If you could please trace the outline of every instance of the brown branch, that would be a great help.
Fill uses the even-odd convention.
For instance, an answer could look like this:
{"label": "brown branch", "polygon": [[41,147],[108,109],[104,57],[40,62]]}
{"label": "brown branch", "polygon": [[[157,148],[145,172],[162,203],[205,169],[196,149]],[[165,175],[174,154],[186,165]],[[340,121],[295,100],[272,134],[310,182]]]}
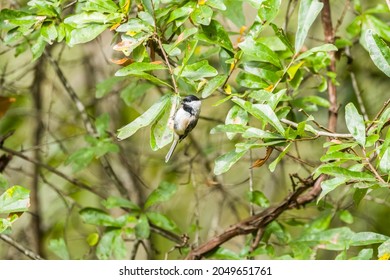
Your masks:
{"label": "brown branch", "polygon": [[9,236],[4,234],[0,234],[0,239],[1,239],[10,245],[15,248],[29,258],[35,260],[44,260],[41,256],[26,248],[22,245],[14,240]]}
{"label": "brown branch", "polygon": [[[259,230],[263,230],[267,225],[278,218],[281,214],[287,210],[300,207],[314,200],[320,192],[320,184],[324,177],[320,176],[314,183],[310,176],[306,179],[305,184],[298,188],[293,192],[282,202],[277,206],[268,208],[263,211],[240,222],[232,226],[220,234],[214,237],[205,243],[191,251],[186,258],[192,260],[201,258],[205,255],[212,252],[224,243],[237,236],[241,235],[245,235],[258,232]],[[307,194],[301,195],[310,188],[312,189]]]}
{"label": "brown branch", "polygon": [[[327,81],[328,87],[328,96],[330,104],[329,110],[328,125],[328,129],[332,131],[336,131],[338,110],[336,85],[332,81],[332,79],[328,77]],[[324,4],[321,15],[325,38],[326,43],[330,43],[333,44],[335,39],[334,36],[334,31],[332,26],[332,22],[330,6],[329,0],[322,0],[323,4]],[[330,65],[327,69],[332,72],[336,72],[336,61],[335,52],[329,52],[330,58]]]}
{"label": "brown branch", "polygon": [[75,178],[73,178],[55,168],[51,166],[36,160],[25,155],[21,152],[16,151],[0,145],[0,150],[2,150],[8,153],[18,157],[32,163],[32,164],[37,165],[53,173],[74,185],[82,189],[89,191],[102,198],[106,198],[104,194],[99,193],[96,189],[86,184]]}
{"label": "brown branch", "polygon": [[[51,55],[48,51],[45,51],[44,54],[51,64],[65,89],[68,94],[74,103],[77,109],[80,114],[84,124],[86,131],[91,135],[95,137],[97,136],[97,131],[89,116],[84,105],[78,96],[75,91],[69,83],[60,67],[59,67],[58,63]],[[107,156],[105,155],[99,158],[101,164],[104,170],[109,177],[114,183],[116,187],[122,196],[129,198],[129,193],[119,178],[114,171]]]}
{"label": "brown branch", "polygon": [[[44,131],[43,116],[42,87],[44,80],[44,61],[41,56],[35,67],[34,77],[31,90],[33,102],[35,110],[35,128],[33,132],[33,145],[40,148]],[[41,214],[42,216],[39,188],[40,183],[39,176],[41,167],[38,165],[33,165],[33,175],[31,197],[31,211],[34,215],[31,221],[32,225],[32,229],[33,243],[35,247],[35,251],[40,255],[43,255],[44,251],[43,237],[44,233],[42,227]],[[33,151],[33,157],[36,162],[41,162],[41,150],[38,148]]]}

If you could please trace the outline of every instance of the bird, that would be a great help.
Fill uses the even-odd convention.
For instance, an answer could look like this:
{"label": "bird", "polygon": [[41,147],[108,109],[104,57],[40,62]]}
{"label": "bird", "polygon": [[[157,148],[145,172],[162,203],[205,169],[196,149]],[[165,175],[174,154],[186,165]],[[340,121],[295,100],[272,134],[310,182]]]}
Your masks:
{"label": "bird", "polygon": [[177,110],[173,116],[173,122],[174,140],[172,144],[170,149],[165,158],[166,164],[170,159],[178,143],[180,143],[194,128],[197,124],[199,118],[201,105],[201,100],[194,95],[190,95],[183,98],[183,99],[178,110]]}

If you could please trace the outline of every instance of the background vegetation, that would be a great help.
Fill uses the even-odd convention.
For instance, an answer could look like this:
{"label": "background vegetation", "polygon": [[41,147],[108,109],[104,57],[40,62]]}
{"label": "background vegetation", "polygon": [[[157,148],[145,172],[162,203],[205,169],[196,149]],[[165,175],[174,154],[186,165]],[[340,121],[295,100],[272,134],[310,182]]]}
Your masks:
{"label": "background vegetation", "polygon": [[[389,98],[390,52],[389,1],[347,0],[343,1],[315,0],[172,0],[75,0],[2,0],[0,16],[1,39],[0,54],[0,259],[204,259],[390,259],[390,199],[389,184],[390,162]],[[201,117],[196,128],[179,146],[169,164],[163,161],[173,136],[168,122],[181,97],[193,93],[202,99]]]}

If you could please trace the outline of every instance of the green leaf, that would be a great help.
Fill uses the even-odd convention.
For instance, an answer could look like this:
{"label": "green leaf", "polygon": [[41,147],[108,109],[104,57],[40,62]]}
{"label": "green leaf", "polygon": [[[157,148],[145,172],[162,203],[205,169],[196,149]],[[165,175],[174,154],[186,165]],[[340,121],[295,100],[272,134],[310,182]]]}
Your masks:
{"label": "green leaf", "polygon": [[118,130],[118,134],[117,136],[119,140],[122,140],[127,138],[131,136],[135,133],[141,128],[150,125],[164,110],[166,105],[169,103],[170,97],[169,95],[164,95],[160,100],[153,105],[143,114],[137,118],[132,122],[123,127]]}
{"label": "green leaf", "polygon": [[348,224],[352,224],[354,222],[354,218],[351,213],[347,210],[342,210],[341,212],[340,210],[339,217],[340,215],[340,220]]}
{"label": "green leaf", "polygon": [[226,10],[226,7],[224,3],[223,4],[224,0],[207,0],[206,2],[206,6],[207,5],[213,8],[218,9],[223,11]]}
{"label": "green leaf", "polygon": [[95,157],[95,150],[91,147],[85,147],[78,150],[72,154],[66,159],[65,164],[65,165],[72,164],[72,168],[73,172],[78,172],[88,167]]}
{"label": "green leaf", "polygon": [[356,188],[357,183],[356,185],[355,183],[355,191],[353,195],[353,198],[355,206],[357,207],[365,196],[368,191],[368,188]]}
{"label": "green leaf", "polygon": [[243,51],[244,54],[248,56],[250,60],[268,62],[278,67],[282,67],[278,57],[276,53],[271,50],[270,48],[263,44],[259,42],[254,41],[251,37],[247,37],[244,41],[238,44],[239,48]]}
{"label": "green leaf", "polygon": [[389,239],[389,237],[381,234],[370,232],[358,232],[360,233],[356,233],[351,239],[350,244],[353,246],[358,246],[369,245],[374,244],[381,243]]}
{"label": "green leaf", "polygon": [[135,227],[135,234],[138,239],[145,239],[149,238],[150,234],[150,228],[147,216],[145,214],[141,214],[139,218]]}
{"label": "green leaf", "polygon": [[158,70],[165,70],[168,68],[162,64],[151,63],[145,62],[135,62],[131,64],[123,68],[122,68],[115,73],[115,76],[126,76],[135,74],[139,74],[140,72],[144,72]]}
{"label": "green leaf", "polygon": [[69,45],[72,46],[79,44],[85,43],[91,41],[101,34],[104,31],[108,28],[108,25],[96,24],[88,24],[83,27],[75,29],[71,31],[70,36]]}
{"label": "green leaf", "polygon": [[162,148],[168,144],[172,142],[173,136],[173,132],[168,123],[169,123],[171,111],[171,104],[169,104],[166,108],[165,110],[160,116],[153,124],[151,128],[151,132],[150,143],[152,150],[155,151]]}
{"label": "green leaf", "polygon": [[296,60],[301,60],[310,56],[316,53],[321,52],[327,52],[336,51],[338,50],[337,47],[332,44],[323,44],[325,45],[320,45],[322,46],[315,47],[304,52],[297,57]]}
{"label": "green leaf", "polygon": [[379,162],[379,169],[383,172],[389,174],[390,172],[390,147],[388,147],[385,151],[382,157]]}
{"label": "green leaf", "polygon": [[70,256],[64,239],[62,238],[58,238],[60,239],[52,239],[49,241],[48,248],[55,254],[63,260],[69,260],[70,258]]}
{"label": "green leaf", "polygon": [[98,258],[104,260],[109,259],[113,254],[115,257],[115,259],[124,259],[126,255],[127,250],[126,249],[124,240],[122,238],[122,231],[119,229],[112,229],[105,232],[97,246],[96,250],[96,254]]}
{"label": "green leaf", "polygon": [[128,208],[132,210],[136,211],[140,210],[139,206],[137,205],[133,202],[124,198],[120,197],[109,196],[106,200],[104,200],[102,201],[102,205],[106,208],[108,209],[121,207],[122,208]]}
{"label": "green leaf", "polygon": [[278,156],[269,166],[270,167],[268,167],[271,172],[274,172],[277,165],[284,156],[285,156],[289,149],[291,145],[291,143],[289,143]]}
{"label": "green leaf", "polygon": [[270,203],[270,202],[266,196],[265,196],[263,192],[255,190],[256,191],[248,192],[249,201],[261,207],[269,207]]}
{"label": "green leaf", "polygon": [[262,120],[266,122],[271,124],[280,134],[284,135],[285,131],[275,113],[272,109],[268,104],[253,104],[249,102],[235,97],[231,100],[239,105],[255,117],[260,120]]}
{"label": "green leaf", "polygon": [[322,192],[320,194],[318,198],[317,203],[326,195],[330,192],[337,188],[339,186],[343,184],[348,180],[346,179],[341,177],[337,177],[335,178],[329,179],[325,181],[322,182],[321,185]]}
{"label": "green leaf", "polygon": [[254,89],[260,89],[268,87],[269,84],[262,80],[259,76],[248,73],[241,71],[240,71],[236,78],[237,84],[243,87]]}
{"label": "green leaf", "polygon": [[[178,19],[183,18],[188,18],[190,14],[191,14],[194,9],[193,7],[185,6],[179,8],[172,10],[172,11],[167,21],[167,23],[169,23]],[[180,25],[175,25],[178,26]],[[180,23],[182,23],[181,21]]]}
{"label": "green leaf", "polygon": [[[246,125],[249,119],[248,114],[245,110],[243,110],[240,106],[234,105],[229,111],[226,117],[225,122],[226,125],[233,124]],[[233,139],[235,135],[235,133],[229,133],[228,131],[227,136],[229,140]]]}
{"label": "green leaf", "polygon": [[352,154],[345,152],[335,151],[337,152],[327,153],[320,158],[320,159],[322,162],[338,160],[350,160],[357,161],[362,160],[362,158],[354,154]]}
{"label": "green leaf", "polygon": [[99,209],[90,207],[89,207],[82,209],[79,213],[84,223],[100,226],[106,226],[119,227],[123,226],[126,222],[125,218],[118,218],[116,219],[111,216],[105,212]]}
{"label": "green leaf", "polygon": [[241,258],[234,252],[228,249],[221,247],[219,247],[209,255],[207,257],[214,259],[227,260],[240,260]]}
{"label": "green leaf", "polygon": [[233,46],[227,33],[224,28],[219,22],[215,20],[211,20],[210,24],[207,26],[202,26],[202,30],[196,34],[195,38],[199,40],[204,41],[211,44],[215,44],[220,46],[229,51],[234,52]]}
{"label": "green leaf", "polygon": [[372,258],[373,254],[373,249],[369,248],[371,249],[362,249],[356,257],[350,258],[352,260],[370,260]]}
{"label": "green leaf", "polygon": [[6,190],[0,197],[0,213],[5,213],[22,212],[27,211],[30,206],[30,198],[29,193],[31,192],[27,189],[23,187],[16,185]]}
{"label": "green leaf", "polygon": [[354,103],[350,103],[346,105],[345,110],[345,119],[348,130],[359,144],[364,147],[365,145],[366,137],[365,130],[365,126],[363,117],[358,112],[356,108],[353,104]]}
{"label": "green leaf", "polygon": [[364,172],[352,171],[342,167],[325,165],[319,167],[316,172],[319,172],[325,174],[331,175],[337,177],[343,178],[349,180],[359,180],[363,181],[374,182],[376,181],[375,177],[368,173]]}
{"label": "green leaf", "polygon": [[164,181],[148,196],[148,197],[145,203],[144,208],[146,209],[156,204],[164,201],[168,201],[176,192],[178,187],[174,184]]}
{"label": "green leaf", "polygon": [[214,172],[215,175],[219,175],[224,173],[228,171],[247,151],[246,150],[239,152],[237,152],[234,150],[223,155],[218,157],[215,161]]}
{"label": "green leaf", "polygon": [[264,0],[259,2],[261,3],[259,10],[258,8],[258,15],[261,20],[263,23],[263,25],[266,21],[268,23],[270,22],[276,17],[279,12],[279,9],[281,4],[281,0]]}
{"label": "green leaf", "polygon": [[[224,0],[224,4],[226,5],[226,10],[222,11],[222,13],[224,17],[229,19],[239,28],[244,25],[245,25],[245,18],[243,10],[243,3],[242,1],[234,0]],[[209,2],[208,0],[206,3]]]}
{"label": "green leaf", "polygon": [[227,75],[218,75],[211,79],[210,79],[204,87],[201,94],[202,98],[206,98],[212,94],[221,86],[223,85],[227,78]]}
{"label": "green leaf", "polygon": [[90,1],[86,1],[84,7],[83,5],[83,10],[88,11],[99,11],[109,13],[114,13],[118,11],[119,7],[111,0],[88,0]]}
{"label": "green leaf", "polygon": [[278,26],[272,23],[270,25],[273,29],[275,34],[279,39],[291,52],[292,53],[294,53],[294,50],[292,45],[289,39],[286,35],[283,29],[278,27]]}
{"label": "green leaf", "polygon": [[190,16],[192,20],[195,24],[208,25],[210,24],[212,18],[213,12],[213,10],[208,6],[204,5],[200,5],[192,12]]}
{"label": "green leaf", "polygon": [[309,30],[311,26],[323,7],[323,3],[322,3],[317,0],[301,0],[298,15],[298,26],[296,34],[295,43],[295,52],[298,53],[301,49],[307,36]]}
{"label": "green leaf", "polygon": [[45,49],[46,45],[46,40],[45,42],[44,37],[40,36],[35,43],[31,46],[31,50],[33,58],[33,62],[34,61],[40,57],[43,53]]}
{"label": "green leaf", "polygon": [[225,125],[218,125],[210,130],[210,134],[213,134],[221,132],[237,134],[235,133],[244,133],[247,129],[248,128],[244,125],[240,124],[229,124]]}
{"label": "green leaf", "polygon": [[269,139],[285,139],[281,135],[273,133],[256,128],[252,127],[250,127],[244,132],[242,136],[245,138],[252,138]]}
{"label": "green leaf", "polygon": [[155,225],[163,229],[174,232],[179,233],[180,233],[179,229],[175,222],[166,216],[160,213],[156,212],[147,212],[146,214],[150,222]]}
{"label": "green leaf", "polygon": [[58,34],[56,27],[54,23],[50,23],[52,24],[46,24],[41,27],[41,35],[45,40],[47,43],[52,44],[55,39],[57,38]]}
{"label": "green leaf", "polygon": [[376,66],[389,77],[390,77],[390,49],[387,45],[378,35],[373,33],[374,32],[370,29],[366,31],[365,38],[368,50],[371,58]]}
{"label": "green leaf", "polygon": [[199,80],[206,77],[212,77],[217,76],[218,72],[214,67],[210,66],[207,60],[203,60],[189,65],[184,66],[184,69],[180,66],[176,68],[175,67],[174,73],[179,76],[193,80]]}
{"label": "green leaf", "polygon": [[308,244],[313,246],[320,245],[321,249],[334,250],[345,250],[349,248],[351,239],[354,235],[353,231],[346,227],[336,228],[322,231],[314,233],[307,234],[303,236],[296,241],[299,243]]}

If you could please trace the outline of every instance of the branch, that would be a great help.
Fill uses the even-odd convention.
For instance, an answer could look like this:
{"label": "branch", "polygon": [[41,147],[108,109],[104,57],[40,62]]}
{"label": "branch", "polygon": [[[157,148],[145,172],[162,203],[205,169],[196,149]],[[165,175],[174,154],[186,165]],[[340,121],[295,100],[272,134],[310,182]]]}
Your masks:
{"label": "branch", "polygon": [[[286,199],[277,206],[268,208],[263,211],[240,222],[232,226],[220,234],[216,236],[200,246],[194,249],[187,255],[186,259],[193,260],[202,258],[205,255],[212,252],[224,243],[237,236],[250,234],[259,232],[260,235],[267,225],[278,218],[281,214],[287,210],[300,207],[314,200],[317,196],[320,190],[320,185],[325,176],[321,176],[314,182],[311,177],[310,177],[303,181],[304,184],[291,193]],[[310,192],[303,196],[301,196],[305,191],[312,187],[313,187]]]}
{"label": "branch", "polygon": [[22,245],[14,240],[9,236],[4,234],[0,234],[0,239],[1,239],[10,245],[15,248],[23,254],[31,259],[36,260],[44,260],[41,256],[26,248]]}
{"label": "branch", "polygon": [[93,193],[102,198],[105,198],[105,196],[97,191],[96,189],[82,182],[75,178],[73,178],[64,173],[61,172],[53,167],[36,160],[29,157],[25,155],[21,152],[16,151],[3,146],[4,145],[0,145],[0,150],[2,150],[8,153],[13,155],[39,166],[44,168],[62,178],[74,185],[82,189],[88,190],[92,193]]}
{"label": "branch", "polygon": [[[354,137],[350,134],[335,133],[320,131],[313,129],[315,128],[309,129],[308,130],[305,126],[305,131],[311,132],[315,134],[316,137],[324,136],[325,137],[338,138],[342,138],[349,139]],[[298,124],[289,120],[282,118],[281,121],[282,122],[295,128],[299,127],[298,126]]]}
{"label": "branch", "polygon": [[[86,131],[91,135],[95,137],[97,136],[97,132],[95,126],[91,121],[84,105],[79,98],[74,90],[69,83],[64,74],[60,68],[56,60],[51,56],[49,52],[45,50],[44,53],[45,57],[48,59],[69,96],[75,104],[77,109],[80,114],[84,124]],[[106,155],[100,158],[100,162],[102,166],[106,173],[109,177],[114,183],[116,187],[122,196],[129,198],[129,193],[114,171],[109,161]]]}

